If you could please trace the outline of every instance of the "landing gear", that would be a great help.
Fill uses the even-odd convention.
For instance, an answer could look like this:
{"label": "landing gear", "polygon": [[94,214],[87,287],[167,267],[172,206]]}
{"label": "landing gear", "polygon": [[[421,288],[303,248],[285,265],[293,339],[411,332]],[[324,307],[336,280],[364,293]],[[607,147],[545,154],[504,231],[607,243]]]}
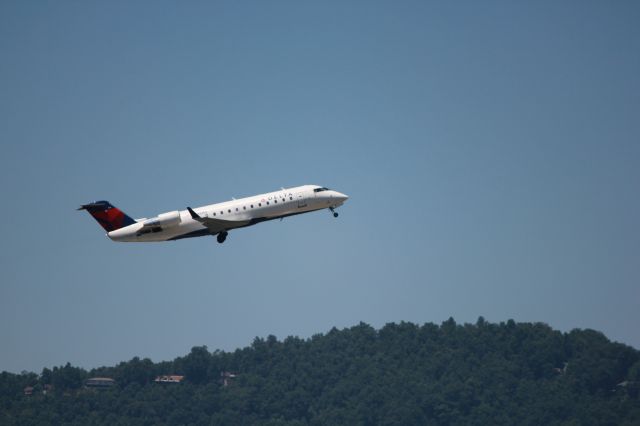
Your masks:
{"label": "landing gear", "polygon": [[333,213],[333,217],[336,218],[340,215],[336,212],[335,213],[334,207],[329,207],[330,211]]}
{"label": "landing gear", "polygon": [[217,236],[217,242],[221,244],[225,241],[228,235],[228,232],[224,231],[221,231]]}

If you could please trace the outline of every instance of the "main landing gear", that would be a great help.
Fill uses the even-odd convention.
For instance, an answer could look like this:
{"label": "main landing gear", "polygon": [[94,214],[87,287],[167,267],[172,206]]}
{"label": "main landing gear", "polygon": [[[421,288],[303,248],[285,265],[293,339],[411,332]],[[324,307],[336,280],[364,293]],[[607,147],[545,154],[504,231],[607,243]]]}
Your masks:
{"label": "main landing gear", "polygon": [[336,218],[340,215],[334,210],[334,207],[329,207],[330,210],[333,214],[334,218]]}
{"label": "main landing gear", "polygon": [[221,231],[217,236],[217,242],[221,244],[225,241],[228,235],[228,232],[224,231]]}

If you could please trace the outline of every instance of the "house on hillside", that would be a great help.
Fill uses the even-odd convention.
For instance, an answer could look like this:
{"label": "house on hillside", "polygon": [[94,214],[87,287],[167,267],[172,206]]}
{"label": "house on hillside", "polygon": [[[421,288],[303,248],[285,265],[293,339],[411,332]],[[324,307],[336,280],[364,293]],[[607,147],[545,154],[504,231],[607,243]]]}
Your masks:
{"label": "house on hillside", "polygon": [[221,381],[223,386],[225,387],[229,386],[232,382],[232,380],[236,378],[238,376],[234,373],[225,371],[221,371]]}
{"label": "house on hillside", "polygon": [[181,383],[185,377],[181,375],[161,375],[163,376],[159,376],[153,381],[156,383]]}

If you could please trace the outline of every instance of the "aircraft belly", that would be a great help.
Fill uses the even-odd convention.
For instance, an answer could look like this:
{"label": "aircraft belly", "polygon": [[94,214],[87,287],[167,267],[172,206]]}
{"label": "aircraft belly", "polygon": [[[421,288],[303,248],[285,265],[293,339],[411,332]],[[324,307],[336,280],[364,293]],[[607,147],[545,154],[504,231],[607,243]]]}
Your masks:
{"label": "aircraft belly", "polygon": [[184,223],[177,226],[163,229],[160,232],[144,234],[137,237],[135,241],[140,242],[160,242],[175,239],[183,235],[202,230],[207,228],[196,222]]}

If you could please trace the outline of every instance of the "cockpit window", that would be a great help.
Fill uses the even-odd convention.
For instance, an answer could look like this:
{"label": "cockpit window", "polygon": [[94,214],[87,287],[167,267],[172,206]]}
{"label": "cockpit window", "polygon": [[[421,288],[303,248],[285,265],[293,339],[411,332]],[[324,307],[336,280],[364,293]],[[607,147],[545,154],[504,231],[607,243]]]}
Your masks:
{"label": "cockpit window", "polygon": [[323,187],[321,188],[316,188],[315,187],[314,192],[320,192],[329,190],[329,188]]}

